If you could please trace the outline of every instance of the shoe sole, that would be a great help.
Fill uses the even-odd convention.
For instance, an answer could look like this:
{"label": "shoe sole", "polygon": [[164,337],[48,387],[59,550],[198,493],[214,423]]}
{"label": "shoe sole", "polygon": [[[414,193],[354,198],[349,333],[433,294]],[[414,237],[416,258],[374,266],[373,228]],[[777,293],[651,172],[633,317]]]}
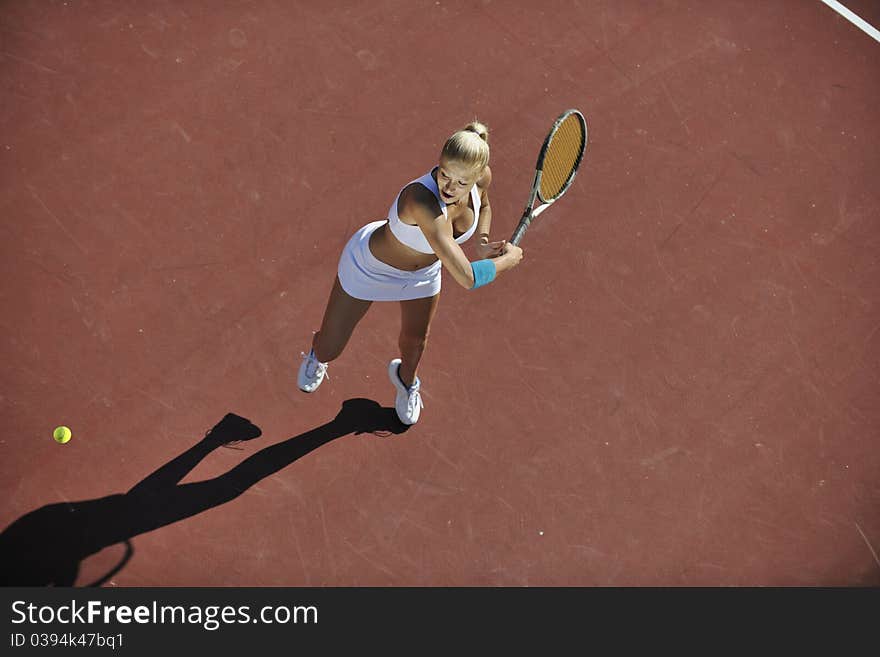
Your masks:
{"label": "shoe sole", "polygon": [[[320,386],[323,382],[323,376],[321,380],[310,390],[303,387],[299,380],[297,386],[299,390],[307,394],[311,394],[315,392]],[[298,380],[302,375],[302,368],[299,369],[298,376]]]}
{"label": "shoe sole", "polygon": [[[408,391],[400,379],[398,373],[398,368],[402,362],[401,359],[394,359],[389,363],[388,370],[389,379],[399,393],[408,394]],[[400,413],[397,411],[395,399],[395,412],[400,422],[405,425],[410,426],[414,425],[419,420],[411,421],[407,421],[400,417]]]}
{"label": "shoe sole", "polygon": [[311,394],[315,392],[320,386],[323,382],[323,380],[316,385],[311,390],[304,388],[301,384],[297,383],[297,388],[301,391],[307,394]]}

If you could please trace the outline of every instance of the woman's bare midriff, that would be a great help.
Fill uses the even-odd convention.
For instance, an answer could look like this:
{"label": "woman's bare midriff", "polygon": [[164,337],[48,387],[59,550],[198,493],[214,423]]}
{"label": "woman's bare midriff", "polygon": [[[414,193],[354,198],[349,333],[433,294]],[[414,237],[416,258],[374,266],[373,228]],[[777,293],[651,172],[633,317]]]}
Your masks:
{"label": "woman's bare midriff", "polygon": [[437,255],[421,253],[399,242],[391,232],[387,223],[374,231],[370,237],[369,247],[374,257],[386,264],[404,271],[413,271],[427,267],[438,260]]}
{"label": "woman's bare midriff", "polygon": [[[369,241],[369,248],[373,255],[380,261],[397,269],[405,271],[413,271],[427,267],[438,260],[437,255],[421,253],[402,243],[395,237],[386,223],[373,232]],[[454,205],[447,205],[447,216],[454,228],[452,237],[457,237],[468,229],[474,220],[473,215],[473,209],[470,204],[470,195],[467,196],[467,205],[457,210]],[[463,230],[459,230],[460,224]]]}

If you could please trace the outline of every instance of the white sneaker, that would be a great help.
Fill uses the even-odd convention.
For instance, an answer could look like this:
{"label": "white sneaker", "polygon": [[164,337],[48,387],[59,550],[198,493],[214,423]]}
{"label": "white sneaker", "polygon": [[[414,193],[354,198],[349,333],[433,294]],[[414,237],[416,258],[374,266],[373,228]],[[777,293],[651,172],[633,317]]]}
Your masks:
{"label": "white sneaker", "polygon": [[299,368],[298,377],[298,386],[300,390],[309,393],[314,392],[320,385],[325,377],[329,378],[327,371],[328,363],[318,361],[312,349],[308,354],[302,353],[303,361]]}
{"label": "white sneaker", "polygon": [[398,371],[402,360],[398,358],[393,360],[389,363],[388,370],[389,378],[394,385],[397,391],[395,407],[398,416],[401,422],[407,425],[415,424],[418,421],[423,403],[419,391],[420,385],[420,381],[417,376],[412,386],[408,387],[401,381]]}

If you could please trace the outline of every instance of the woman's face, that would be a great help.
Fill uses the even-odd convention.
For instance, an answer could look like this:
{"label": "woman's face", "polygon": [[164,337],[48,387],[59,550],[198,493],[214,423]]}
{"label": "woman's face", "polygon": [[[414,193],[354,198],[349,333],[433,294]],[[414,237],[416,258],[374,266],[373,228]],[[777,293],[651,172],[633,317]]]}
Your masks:
{"label": "woman's face", "polygon": [[437,172],[437,182],[441,197],[444,203],[451,204],[466,198],[470,190],[479,178],[482,171],[472,165],[451,160],[441,159]]}

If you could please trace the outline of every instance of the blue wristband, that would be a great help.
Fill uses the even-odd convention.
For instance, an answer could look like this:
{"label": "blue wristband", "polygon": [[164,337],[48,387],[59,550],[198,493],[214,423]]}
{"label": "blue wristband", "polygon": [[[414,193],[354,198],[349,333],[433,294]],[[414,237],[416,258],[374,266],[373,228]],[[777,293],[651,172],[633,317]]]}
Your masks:
{"label": "blue wristband", "polygon": [[474,278],[474,286],[470,289],[476,289],[487,284],[492,282],[495,278],[497,272],[495,262],[490,259],[482,259],[482,260],[470,262]]}

